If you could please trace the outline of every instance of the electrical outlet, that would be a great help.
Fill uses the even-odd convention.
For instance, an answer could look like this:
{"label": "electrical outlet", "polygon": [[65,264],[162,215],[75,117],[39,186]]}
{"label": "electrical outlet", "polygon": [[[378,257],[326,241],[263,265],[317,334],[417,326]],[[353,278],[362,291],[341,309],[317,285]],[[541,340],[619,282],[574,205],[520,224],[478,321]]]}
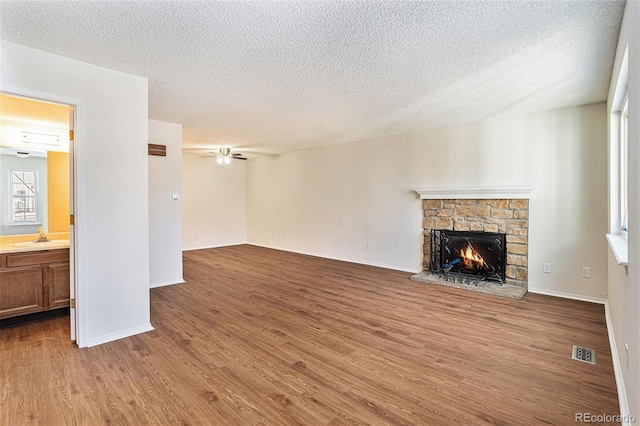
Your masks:
{"label": "electrical outlet", "polygon": [[629,348],[628,344],[625,344],[625,360],[626,370],[629,371]]}
{"label": "electrical outlet", "polygon": [[372,250],[372,243],[367,243],[367,250],[370,251]]}
{"label": "electrical outlet", "polygon": [[551,273],[551,263],[543,263],[543,273]]}
{"label": "electrical outlet", "polygon": [[282,232],[279,232],[278,237],[280,239],[284,238],[283,237],[283,236]]}
{"label": "electrical outlet", "polygon": [[192,239],[197,239],[197,233],[194,232],[192,235]]}
{"label": "electrical outlet", "polygon": [[591,278],[591,268],[589,267],[582,267],[582,277],[585,278]]}

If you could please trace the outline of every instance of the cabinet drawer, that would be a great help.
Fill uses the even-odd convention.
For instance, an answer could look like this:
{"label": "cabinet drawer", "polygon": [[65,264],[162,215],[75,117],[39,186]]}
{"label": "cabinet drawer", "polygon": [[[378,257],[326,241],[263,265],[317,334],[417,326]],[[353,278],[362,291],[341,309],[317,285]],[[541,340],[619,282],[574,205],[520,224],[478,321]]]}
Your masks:
{"label": "cabinet drawer", "polygon": [[26,266],[48,264],[48,263],[69,262],[69,249],[64,249],[62,250],[54,250],[38,252],[32,252],[9,254],[6,257],[6,267],[8,268]]}

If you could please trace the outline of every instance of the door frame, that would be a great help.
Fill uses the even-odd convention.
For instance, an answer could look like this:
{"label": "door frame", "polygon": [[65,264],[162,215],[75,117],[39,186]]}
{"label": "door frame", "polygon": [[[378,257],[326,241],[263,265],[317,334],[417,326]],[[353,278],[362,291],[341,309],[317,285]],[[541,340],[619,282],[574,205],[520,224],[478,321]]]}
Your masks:
{"label": "door frame", "polygon": [[[85,181],[85,103],[83,99],[52,93],[34,90],[12,85],[3,85],[0,91],[5,94],[28,98],[39,101],[61,104],[72,107],[74,111],[74,127],[73,158],[69,157],[73,165],[73,180],[70,184],[70,191],[73,196],[70,200],[71,210],[74,214],[74,227],[70,235],[70,242],[73,246],[69,255],[74,257],[69,261],[73,268],[70,272],[72,285],[75,283],[75,342],[78,347],[86,347],[86,313],[83,308],[83,302],[86,298],[87,291],[84,265],[86,265],[84,252],[80,249],[85,246],[84,233],[85,223],[84,219]],[[69,338],[73,338],[73,329]]]}

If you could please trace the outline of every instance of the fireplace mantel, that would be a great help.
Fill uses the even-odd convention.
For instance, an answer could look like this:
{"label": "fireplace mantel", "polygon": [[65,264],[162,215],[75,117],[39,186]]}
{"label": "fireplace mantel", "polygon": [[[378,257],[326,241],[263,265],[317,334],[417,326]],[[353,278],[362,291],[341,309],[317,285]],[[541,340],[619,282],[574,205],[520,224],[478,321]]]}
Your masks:
{"label": "fireplace mantel", "polygon": [[466,188],[440,188],[418,189],[414,190],[420,195],[420,199],[529,199],[534,187],[470,187]]}

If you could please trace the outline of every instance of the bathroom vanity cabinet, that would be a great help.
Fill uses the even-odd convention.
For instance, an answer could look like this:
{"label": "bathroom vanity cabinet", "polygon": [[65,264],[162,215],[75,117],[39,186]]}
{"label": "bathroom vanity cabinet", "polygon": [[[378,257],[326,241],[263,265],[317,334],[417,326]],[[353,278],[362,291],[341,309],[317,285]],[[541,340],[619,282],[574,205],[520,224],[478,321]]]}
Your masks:
{"label": "bathroom vanity cabinet", "polygon": [[69,248],[50,250],[0,254],[0,319],[41,312],[70,306],[70,285]]}

